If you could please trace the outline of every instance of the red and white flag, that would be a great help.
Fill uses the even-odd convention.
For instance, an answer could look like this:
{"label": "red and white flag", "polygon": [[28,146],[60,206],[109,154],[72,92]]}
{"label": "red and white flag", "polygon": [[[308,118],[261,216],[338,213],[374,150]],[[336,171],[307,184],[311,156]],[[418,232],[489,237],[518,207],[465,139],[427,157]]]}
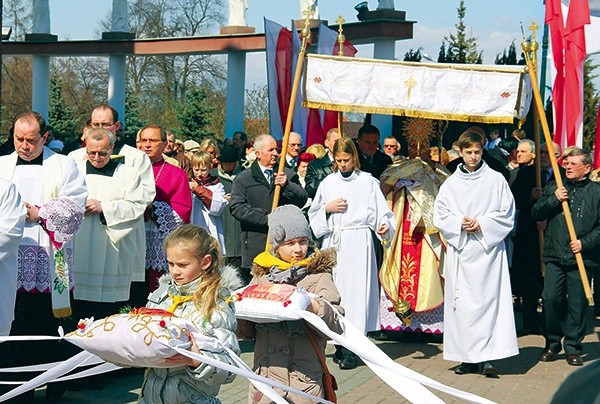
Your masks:
{"label": "red and white flag", "polygon": [[[583,118],[583,62],[586,56],[585,25],[590,24],[590,15],[589,0],[571,0],[568,4],[563,0],[546,0],[546,22],[550,30],[553,59],[556,75],[553,85],[553,97],[555,130],[554,139],[562,148],[575,145],[582,146]],[[566,25],[563,19],[566,13]]]}
{"label": "red and white flag", "polygon": [[290,103],[292,83],[293,78],[292,71],[292,32],[284,27],[272,21],[265,19],[265,32],[268,92],[270,123],[270,131],[272,136],[277,140],[281,140],[284,135],[285,124]]}
{"label": "red and white flag", "polygon": [[[277,140],[283,139],[292,90],[292,85],[301,43],[296,30],[291,31],[275,22],[265,19],[266,56],[267,60],[267,77],[269,100],[270,126],[271,135]],[[292,122],[292,131],[299,133],[302,137],[303,145],[308,146],[318,143],[323,144],[326,132],[331,128],[337,126],[337,112],[314,109],[308,109],[301,106],[301,102],[304,97],[304,86],[300,85],[297,95]],[[318,47],[317,52],[321,54],[338,55],[337,32],[321,24],[319,31]],[[344,56],[354,56],[357,51],[347,40],[344,45]]]}

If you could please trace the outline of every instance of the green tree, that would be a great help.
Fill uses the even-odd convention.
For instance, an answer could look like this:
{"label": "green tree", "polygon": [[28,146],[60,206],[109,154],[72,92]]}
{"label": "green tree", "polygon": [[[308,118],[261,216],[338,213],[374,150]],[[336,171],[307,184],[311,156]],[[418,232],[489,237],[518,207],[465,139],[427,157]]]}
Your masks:
{"label": "green tree", "polygon": [[588,150],[590,150],[594,147],[598,113],[599,102],[600,98],[594,84],[594,80],[598,75],[594,73],[598,66],[598,65],[593,64],[589,57],[584,60],[584,97],[583,108],[584,112],[583,133],[583,147]]}
{"label": "green tree", "polygon": [[126,89],[125,112],[125,116],[124,123],[125,121],[124,133],[125,137],[129,139],[136,139],[137,131],[146,125],[147,121],[141,119],[140,114],[140,110],[139,97],[133,94],[131,87],[127,85]]}
{"label": "green tree", "polygon": [[74,108],[66,106],[62,91],[62,79],[56,75],[51,75],[49,89],[49,106],[48,123],[53,127],[59,138],[70,138],[78,128],[78,121],[75,116],[75,112]]}
{"label": "green tree", "polygon": [[525,65],[525,60],[522,53],[520,54],[520,58],[517,62],[517,54],[516,47],[514,39],[508,49],[505,49],[502,55],[498,54],[496,56],[495,64],[500,65]]}
{"label": "green tree", "polygon": [[[478,64],[482,64],[482,52],[478,51],[478,47],[476,38],[467,36],[466,30],[467,30],[464,20],[466,13],[466,7],[463,0],[461,0],[457,10],[459,21],[455,25],[456,33],[444,38],[438,59],[438,62],[447,63]],[[447,42],[447,51],[446,49]]]}
{"label": "green tree", "polygon": [[420,46],[416,51],[411,48],[409,51],[404,54],[404,61],[407,61],[420,62],[422,58],[422,54],[421,53],[422,49]]}
{"label": "green tree", "polygon": [[188,90],[187,98],[181,102],[177,114],[177,118],[179,122],[178,134],[185,139],[189,139],[194,138],[200,140],[205,137],[215,135],[210,131],[211,117],[214,107],[208,102],[206,92],[203,87],[193,87]]}

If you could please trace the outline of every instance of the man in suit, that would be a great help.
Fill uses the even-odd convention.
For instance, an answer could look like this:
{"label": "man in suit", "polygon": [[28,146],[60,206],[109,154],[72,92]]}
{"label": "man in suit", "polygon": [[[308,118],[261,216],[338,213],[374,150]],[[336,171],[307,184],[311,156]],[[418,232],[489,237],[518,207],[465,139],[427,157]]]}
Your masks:
{"label": "man in suit", "polygon": [[307,168],[305,179],[305,189],[310,198],[314,198],[318,187],[322,180],[330,174],[332,173],[333,157],[331,150],[332,150],[335,143],[341,136],[337,128],[332,128],[327,132],[324,144],[327,150],[327,154],[321,158],[316,159],[310,162]]}
{"label": "man in suit", "polygon": [[279,156],[275,139],[269,135],[261,135],[255,139],[254,143],[256,158],[249,169],[242,172],[234,179],[231,192],[230,209],[232,216],[240,221],[241,227],[242,249],[242,276],[249,282],[249,272],[254,258],[265,249],[268,230],[268,223],[267,216],[271,211],[275,185],[281,185],[281,195],[278,205],[292,204],[301,208],[307,200],[307,194],[300,184],[296,173],[287,167],[281,174],[276,172],[276,164]]}
{"label": "man in suit", "polygon": [[294,132],[290,132],[289,139],[286,156],[285,155],[286,163],[286,167],[290,168],[296,171],[297,164],[297,160],[301,150],[302,146],[302,139],[299,133]]}
{"label": "man in suit", "polygon": [[361,170],[372,174],[378,180],[382,172],[392,163],[392,159],[378,149],[380,138],[380,133],[378,128],[370,124],[366,124],[359,129],[357,141]]}

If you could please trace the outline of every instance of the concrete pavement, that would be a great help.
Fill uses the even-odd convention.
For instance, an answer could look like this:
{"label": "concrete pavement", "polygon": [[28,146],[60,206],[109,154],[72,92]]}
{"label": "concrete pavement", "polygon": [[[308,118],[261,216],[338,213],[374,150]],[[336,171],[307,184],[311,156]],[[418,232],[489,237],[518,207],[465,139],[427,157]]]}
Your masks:
{"label": "concrete pavement", "polygon": [[[545,341],[542,336],[532,335],[519,338],[520,355],[495,362],[501,375],[499,379],[488,379],[479,375],[456,375],[452,370],[457,363],[443,361],[442,356],[442,343],[422,340],[414,341],[374,341],[379,347],[398,363],[447,385],[476,394],[499,403],[548,403],[558,387],[567,376],[578,368],[567,365],[563,352],[555,363],[538,363],[538,358]],[[339,387],[338,396],[338,403],[402,403],[406,401],[363,365],[354,370],[341,370],[331,361],[334,349],[331,345],[327,351],[327,362],[330,369],[337,379]],[[141,370],[129,371],[109,376],[107,387],[102,390],[69,391],[59,400],[47,401],[44,397],[44,389],[37,389],[35,402],[76,403],[135,403],[144,376]],[[584,362],[588,363],[600,357],[600,346],[599,342],[600,320],[589,316],[588,323],[588,333],[584,341]],[[248,381],[238,377],[233,383],[222,387],[219,397],[223,403],[246,403]],[[242,358],[250,365],[252,360],[252,343],[242,342]],[[437,394],[447,403],[462,401],[441,393]]]}

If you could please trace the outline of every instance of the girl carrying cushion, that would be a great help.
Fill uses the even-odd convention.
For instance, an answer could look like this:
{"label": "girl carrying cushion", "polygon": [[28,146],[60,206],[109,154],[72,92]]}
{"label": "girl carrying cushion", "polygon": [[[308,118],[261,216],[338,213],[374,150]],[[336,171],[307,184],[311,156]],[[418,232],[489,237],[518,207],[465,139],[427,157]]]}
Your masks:
{"label": "girl carrying cushion", "polygon": [[[222,268],[222,258],[218,242],[204,229],[196,225],[186,224],[173,231],[165,240],[165,249],[170,273],[161,278],[159,288],[149,296],[147,307],[165,309],[179,317],[192,321],[199,329],[222,342],[227,347],[239,354],[239,348],[235,332],[237,324],[233,309],[233,304],[225,301],[230,295],[230,291],[241,285],[234,268],[228,267]],[[169,363],[182,365],[170,368],[148,368],[140,396],[140,403],[220,403],[217,395],[222,384],[231,383],[235,377],[232,373],[202,363],[179,354],[166,359]],[[203,351],[202,354],[233,364],[226,352],[215,352]],[[190,351],[199,352],[198,346],[192,337]]]}

